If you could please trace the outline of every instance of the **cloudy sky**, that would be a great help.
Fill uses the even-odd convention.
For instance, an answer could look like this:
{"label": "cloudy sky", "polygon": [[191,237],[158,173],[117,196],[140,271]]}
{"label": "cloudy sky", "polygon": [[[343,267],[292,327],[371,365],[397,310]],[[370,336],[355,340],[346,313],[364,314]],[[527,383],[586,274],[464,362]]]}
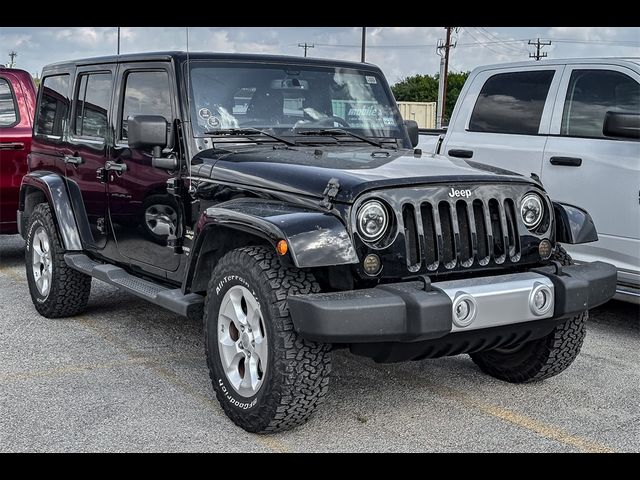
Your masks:
{"label": "cloudy sky", "polygon": [[[640,56],[640,27],[460,27],[454,37],[458,44],[451,54],[450,68],[454,71],[465,71],[479,65],[528,59],[528,55],[535,49],[526,43],[531,39],[551,40],[553,44],[544,48],[550,58],[601,56]],[[234,27],[226,28],[200,27],[189,29],[189,46],[191,51],[247,52],[302,55],[303,51],[297,44],[306,42],[316,46],[309,51],[309,56],[355,60],[360,60],[361,27],[310,27],[300,28]],[[9,51],[17,51],[16,66],[36,74],[45,64],[57,61],[116,53],[118,29],[105,27],[50,28],[42,27],[0,27],[0,63],[9,63]],[[367,61],[380,65],[391,83],[415,73],[434,73],[438,72],[439,58],[435,52],[438,40],[444,39],[444,29],[440,27],[368,27],[367,32]],[[185,27],[122,27],[121,32],[121,53],[186,48]]]}

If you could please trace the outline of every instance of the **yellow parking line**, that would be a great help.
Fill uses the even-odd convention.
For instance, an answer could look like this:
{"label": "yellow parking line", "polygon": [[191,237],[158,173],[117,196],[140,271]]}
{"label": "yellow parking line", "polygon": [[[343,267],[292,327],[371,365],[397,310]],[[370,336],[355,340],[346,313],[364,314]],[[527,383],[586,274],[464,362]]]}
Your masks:
{"label": "yellow parking line", "polygon": [[604,445],[569,433],[560,428],[546,424],[516,412],[494,405],[474,401],[468,402],[485,413],[518,426],[536,433],[544,437],[576,448],[584,452],[597,453],[613,453],[615,451]]}
{"label": "yellow parking line", "polygon": [[[159,375],[187,394],[218,414],[222,413],[220,408],[213,398],[203,394],[194,388],[173,372],[162,366],[156,362],[149,362],[148,367]],[[82,324],[86,326],[98,336],[102,339],[121,348],[129,355],[134,355],[137,353],[127,343],[102,327],[95,320],[80,316],[75,318]],[[257,441],[272,451],[280,453],[285,453],[290,451],[286,445],[272,436],[252,435]]]}
{"label": "yellow parking line", "polygon": [[2,267],[0,270],[0,274],[5,274],[9,277],[15,282],[20,283],[27,283],[24,267],[19,268],[13,267]]}
{"label": "yellow parking line", "polygon": [[477,409],[486,414],[537,434],[545,438],[553,440],[573,447],[585,452],[596,453],[611,453],[615,451],[604,445],[594,441],[575,435],[571,434],[560,428],[552,425],[546,424],[540,421],[506,408],[475,399],[466,394],[451,388],[438,385],[429,384],[429,387],[434,393],[465,404],[469,406]]}
{"label": "yellow parking line", "polygon": [[98,364],[73,365],[56,368],[37,371],[15,372],[0,374],[0,382],[23,380],[29,380],[38,378],[60,376],[70,374],[81,373],[96,369],[107,369],[122,366],[141,364],[149,362],[151,360],[141,357],[124,360],[116,361]]}

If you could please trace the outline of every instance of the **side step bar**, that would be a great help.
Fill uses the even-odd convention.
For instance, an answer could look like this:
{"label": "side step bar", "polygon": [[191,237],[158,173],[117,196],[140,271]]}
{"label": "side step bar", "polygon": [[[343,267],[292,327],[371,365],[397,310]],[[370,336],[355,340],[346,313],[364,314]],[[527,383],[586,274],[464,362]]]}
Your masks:
{"label": "side step bar", "polygon": [[201,315],[204,301],[204,297],[194,293],[184,295],[179,288],[173,289],[139,278],[114,265],[97,263],[84,254],[68,253],[64,257],[67,265],[72,268],[104,282],[110,284],[178,314],[189,317],[195,317]]}

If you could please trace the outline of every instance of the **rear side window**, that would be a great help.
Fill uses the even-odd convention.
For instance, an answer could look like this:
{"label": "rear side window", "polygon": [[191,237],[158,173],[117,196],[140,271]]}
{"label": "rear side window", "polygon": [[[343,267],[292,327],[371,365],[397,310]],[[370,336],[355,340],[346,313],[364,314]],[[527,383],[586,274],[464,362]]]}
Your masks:
{"label": "rear side window", "polygon": [[78,88],[76,95],[77,100],[75,110],[74,134],[77,136],[98,138],[105,139],[108,125],[108,116],[111,97],[112,85],[112,76],[110,72],[103,73],[98,73],[84,74],[79,77]]}
{"label": "rear side window", "polygon": [[38,119],[36,125],[36,135],[41,135],[61,137],[63,135],[64,127],[68,119],[70,101],[68,97],[69,79],[69,74],[60,75],[45,77],[42,82],[42,91],[38,114]]}
{"label": "rear side window", "polygon": [[564,106],[561,129],[561,135],[567,136],[590,137],[600,137],[604,138],[603,131],[604,118],[607,111],[626,112],[636,113],[640,111],[640,84],[630,77],[620,72],[608,70],[574,70],[570,78]]}
{"label": "rear side window", "polygon": [[166,71],[142,71],[138,72],[131,72],[127,75],[125,85],[120,138],[127,139],[127,118],[130,116],[141,115],[162,115],[168,122],[172,122],[172,111],[171,107],[169,77]]}
{"label": "rear side window", "polygon": [[13,94],[11,87],[6,79],[0,77],[0,127],[10,127],[17,123],[17,112]]}
{"label": "rear side window", "polygon": [[471,116],[469,127],[469,131],[481,132],[534,135],[538,133],[542,114],[544,106],[554,74],[554,70],[544,71],[516,72],[511,73],[497,74],[489,78],[482,88]]}

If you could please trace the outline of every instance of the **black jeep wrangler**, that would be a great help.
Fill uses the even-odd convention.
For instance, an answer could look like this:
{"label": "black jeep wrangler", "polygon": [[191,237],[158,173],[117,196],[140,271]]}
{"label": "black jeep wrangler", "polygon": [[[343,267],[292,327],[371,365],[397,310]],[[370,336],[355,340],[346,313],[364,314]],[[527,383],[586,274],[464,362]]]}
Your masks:
{"label": "black jeep wrangler", "polygon": [[270,432],[302,424],[317,407],[328,388],[332,348],[346,348],[380,362],[394,362],[467,353],[484,372],[511,383],[540,380],[560,373],[572,363],[582,346],[588,309],[609,300],[615,292],[616,268],[604,263],[574,265],[559,243],[583,243],[598,239],[590,216],[579,208],[550,201],[539,181],[470,162],[423,154],[417,148],[417,124],[402,119],[381,69],[369,64],[273,56],[170,52],[98,58],[53,64],[43,70],[28,171],[21,185],[19,223],[26,242],[26,269],[32,301],[40,314],[52,318],[78,314],[88,302],[92,276],[184,316],[203,319],[207,359],[214,390],[223,409],[236,424],[251,432]]}

